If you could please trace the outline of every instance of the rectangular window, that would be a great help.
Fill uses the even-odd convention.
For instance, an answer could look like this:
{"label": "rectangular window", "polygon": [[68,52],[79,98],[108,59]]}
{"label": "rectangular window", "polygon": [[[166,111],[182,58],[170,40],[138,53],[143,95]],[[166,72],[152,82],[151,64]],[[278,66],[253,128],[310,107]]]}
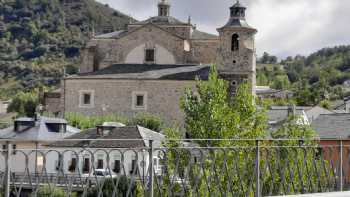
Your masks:
{"label": "rectangular window", "polygon": [[58,171],[62,169],[64,169],[63,166],[63,157],[64,156],[60,155],[58,157],[58,161],[57,159],[55,163],[56,165],[56,171]]}
{"label": "rectangular window", "polygon": [[97,169],[103,169],[104,167],[104,155],[102,154],[98,154],[97,157]]}
{"label": "rectangular window", "polygon": [[91,94],[87,93],[84,93],[83,96],[83,104],[86,105],[90,105],[91,103]]}
{"label": "rectangular window", "polygon": [[121,172],[121,161],[119,160],[115,160],[114,162],[114,166],[113,171],[118,174],[119,173]]}
{"label": "rectangular window", "polygon": [[133,175],[137,175],[138,168],[137,167],[137,161],[134,159],[133,158],[131,165],[130,174]]}
{"label": "rectangular window", "polygon": [[72,158],[69,168],[70,173],[71,172],[75,172],[77,163],[77,158]]}
{"label": "rectangular window", "polygon": [[94,107],[94,91],[92,90],[82,90],[84,91],[80,91],[79,100],[79,106],[82,108],[90,107]]}
{"label": "rectangular window", "polygon": [[136,106],[139,107],[144,107],[144,96],[142,95],[137,95],[136,100]]}
{"label": "rectangular window", "polygon": [[17,150],[17,148],[16,144],[13,144],[12,147],[13,156],[14,155],[18,154],[17,153],[16,148]]}
{"label": "rectangular window", "polygon": [[97,165],[97,169],[103,169],[103,162],[104,164],[103,159],[98,159]]}
{"label": "rectangular window", "polygon": [[146,110],[147,108],[147,92],[133,92],[132,95],[132,109],[135,110]]}
{"label": "rectangular window", "polygon": [[83,167],[83,173],[90,173],[90,159],[88,158],[84,158],[83,162],[84,160]]}
{"label": "rectangular window", "polygon": [[145,62],[154,62],[155,60],[155,50],[153,49],[146,49],[145,54]]}

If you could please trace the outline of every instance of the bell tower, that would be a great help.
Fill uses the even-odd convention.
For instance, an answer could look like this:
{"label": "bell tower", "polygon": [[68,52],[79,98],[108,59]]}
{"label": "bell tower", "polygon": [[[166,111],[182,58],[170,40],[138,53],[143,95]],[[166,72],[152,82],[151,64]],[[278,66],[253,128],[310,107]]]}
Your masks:
{"label": "bell tower", "polygon": [[158,16],[162,16],[166,17],[170,16],[170,8],[171,6],[169,1],[167,0],[161,0],[158,4]]}
{"label": "bell tower", "polygon": [[245,14],[246,9],[238,0],[230,9],[230,18],[226,25],[216,30],[219,32],[219,45],[218,49],[217,60],[218,70],[222,78],[230,82],[230,92],[233,97],[236,92],[237,86],[246,81],[252,84],[252,93],[255,93],[256,79],[256,62],[255,39],[255,35],[258,31],[254,28],[250,27],[246,21]]}

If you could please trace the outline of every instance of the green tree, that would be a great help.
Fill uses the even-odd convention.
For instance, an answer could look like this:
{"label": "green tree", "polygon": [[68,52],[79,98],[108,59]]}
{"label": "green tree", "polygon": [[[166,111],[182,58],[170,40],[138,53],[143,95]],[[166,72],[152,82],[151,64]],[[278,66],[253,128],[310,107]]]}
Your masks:
{"label": "green tree", "polygon": [[38,103],[38,94],[35,92],[30,92],[26,93],[22,92],[17,94],[10,104],[8,108],[8,112],[16,112],[20,116],[34,117]]}
{"label": "green tree", "polygon": [[[267,118],[264,110],[257,107],[254,97],[250,91],[252,85],[248,84],[243,84],[239,86],[236,95],[233,99],[229,98],[228,89],[228,83],[224,80],[219,78],[215,65],[213,66],[208,81],[197,80],[197,91],[188,88],[181,102],[181,106],[185,113],[185,124],[186,130],[191,138],[202,139],[218,139],[251,138],[259,138],[265,136],[266,123]],[[203,146],[215,145],[224,146],[227,144],[220,144],[220,142],[211,142],[215,144],[200,144]]]}
{"label": "green tree", "polygon": [[[259,139],[267,136],[267,123],[266,114],[263,108],[259,108],[255,103],[249,84],[240,85],[234,98],[229,98],[227,91],[228,83],[219,78],[214,66],[207,81],[197,81],[197,87],[196,91],[188,89],[182,101],[181,105],[185,112],[186,130],[191,138],[210,140],[196,141],[203,152],[199,154],[199,163],[194,162],[195,150],[183,148],[183,144],[178,141],[179,137],[175,130],[167,130],[166,134],[168,139],[165,145],[169,149],[165,156],[167,165],[166,173],[170,178],[165,178],[162,192],[166,194],[180,192],[184,192],[189,196],[210,196],[209,193],[227,196],[254,196],[255,179],[257,142],[243,139]],[[293,188],[288,192],[292,194],[310,190],[303,183],[314,186],[318,183],[316,179],[319,174],[323,185],[326,179],[324,171],[317,174],[313,168],[314,164],[320,169],[321,161],[315,159],[316,148],[300,148],[300,140],[290,140],[273,142],[268,141],[260,141],[260,146],[272,147],[260,150],[261,159],[260,164],[263,175],[261,181],[264,195],[269,195],[271,190],[272,194],[281,194],[281,188],[285,188],[293,182]],[[289,139],[302,138],[302,144],[311,146],[316,144],[311,139],[316,135],[312,129],[301,124],[301,120],[296,117],[292,117],[284,123],[278,131],[271,133],[272,137]],[[171,181],[172,177],[182,177],[181,173],[186,178],[185,182],[181,179],[175,183]],[[281,165],[291,167],[285,175],[281,174]],[[289,145],[298,146],[298,150],[282,148]],[[300,178],[297,168],[302,174]],[[225,147],[240,147],[230,149]],[[231,139],[241,139],[236,141]],[[274,147],[279,145],[281,148]]]}
{"label": "green tree", "polygon": [[[220,140],[210,140],[196,141],[200,147],[204,148],[213,147],[255,146],[255,142],[250,141],[228,140],[231,139],[251,139],[264,137],[267,126],[266,116],[264,110],[257,107],[255,103],[255,99],[251,92],[251,88],[250,84],[243,84],[238,88],[235,98],[230,98],[228,92],[228,83],[219,77],[215,66],[213,66],[210,73],[208,81],[203,81],[197,80],[197,85],[196,92],[188,88],[181,102],[181,106],[185,112],[186,131],[191,138],[200,139],[222,139]],[[185,187],[188,191],[196,184],[194,188],[199,196],[207,196],[210,194],[205,192],[210,190],[210,193],[227,193],[227,191],[233,192],[239,196],[246,194],[253,195],[247,190],[249,183],[249,178],[245,176],[243,177],[229,173],[230,175],[223,173],[223,166],[230,170],[235,169],[235,163],[240,168],[245,168],[247,174],[254,174],[255,155],[254,151],[247,152],[241,151],[236,152],[209,150],[201,159],[201,165],[193,164],[194,154],[188,149],[177,149],[175,148],[182,145],[178,142],[169,140],[166,145],[171,150],[166,153],[167,163],[167,171],[170,176],[169,180],[164,183],[165,193],[174,193],[183,191]],[[167,134],[167,138],[178,138],[171,129]],[[180,180],[173,184],[171,177],[180,177]],[[215,181],[207,182],[206,177],[216,177]],[[187,178],[187,183],[181,181],[183,176]],[[244,185],[244,190],[240,189],[238,185]],[[235,188],[229,188],[230,185],[237,185]],[[171,184],[170,188],[166,183]]]}

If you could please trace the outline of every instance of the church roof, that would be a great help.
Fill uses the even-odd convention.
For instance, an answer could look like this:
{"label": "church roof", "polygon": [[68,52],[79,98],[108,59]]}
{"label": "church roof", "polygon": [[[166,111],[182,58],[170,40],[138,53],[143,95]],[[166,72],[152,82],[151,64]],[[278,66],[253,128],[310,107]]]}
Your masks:
{"label": "church roof", "polygon": [[133,25],[142,25],[146,24],[151,23],[158,25],[188,25],[190,24],[181,21],[171,16],[154,16],[156,17],[152,17],[146,20],[130,24]]}
{"label": "church roof", "polygon": [[210,65],[171,65],[149,64],[115,64],[103,69],[99,70],[95,72],[79,74],[79,75],[68,77],[68,79],[107,79],[124,79],[147,80],[194,80],[198,77],[204,80],[208,79],[210,69]]}
{"label": "church roof", "polygon": [[221,28],[230,27],[242,27],[244,28],[255,29],[249,25],[246,21],[246,20],[238,18],[235,18],[231,17],[230,20]]}
{"label": "church roof", "polygon": [[214,39],[218,39],[218,36],[213,34],[205,33],[207,32],[202,32],[198,30],[194,30],[192,33],[191,39],[198,40]]}

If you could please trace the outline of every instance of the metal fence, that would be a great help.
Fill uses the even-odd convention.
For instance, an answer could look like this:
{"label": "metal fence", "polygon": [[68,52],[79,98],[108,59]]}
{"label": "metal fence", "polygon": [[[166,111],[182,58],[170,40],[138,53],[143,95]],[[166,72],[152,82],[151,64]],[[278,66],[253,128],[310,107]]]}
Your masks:
{"label": "metal fence", "polygon": [[[168,146],[162,147],[155,147],[152,140],[145,141],[145,147],[131,148],[60,147],[47,146],[51,142],[0,141],[2,145],[0,160],[0,189],[3,196],[55,196],[109,196],[151,196],[259,196],[266,196],[343,191],[350,190],[350,141],[334,140],[294,140],[170,140],[163,143]],[[107,140],[110,142],[119,140]]]}

